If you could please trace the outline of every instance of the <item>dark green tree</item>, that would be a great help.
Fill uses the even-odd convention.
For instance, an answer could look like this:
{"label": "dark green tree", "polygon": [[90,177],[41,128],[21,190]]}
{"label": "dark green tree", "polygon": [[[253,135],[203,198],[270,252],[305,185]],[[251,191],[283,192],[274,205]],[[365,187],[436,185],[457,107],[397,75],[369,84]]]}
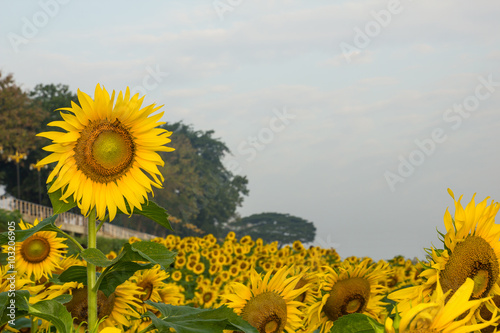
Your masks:
{"label": "dark green tree", "polygon": [[[0,160],[0,183],[6,185],[6,191],[16,196],[20,195],[24,199],[27,192],[25,186],[30,164],[30,160],[21,159],[18,163],[12,161],[8,161],[9,156],[13,156],[18,152],[21,154],[26,154],[27,157],[37,150],[42,141],[36,137],[37,129],[44,118],[43,111],[41,107],[28,96],[14,81],[12,73],[4,77],[0,71],[0,143],[2,154]],[[18,169],[19,171],[19,177],[21,186],[18,187],[17,180]]]}
{"label": "dark green tree", "polygon": [[[228,147],[219,139],[213,137],[215,131],[196,131],[190,126],[179,122],[163,126],[166,129],[173,132],[173,146],[176,147],[175,143],[177,139],[186,138],[189,142],[193,149],[188,156],[182,156],[183,152],[179,151],[181,158],[175,152],[167,153],[164,157],[167,169],[176,163],[183,162],[179,166],[179,172],[188,174],[195,173],[197,178],[192,180],[192,187],[183,189],[178,186],[174,191],[167,192],[164,204],[167,210],[172,209],[177,205],[176,200],[171,201],[172,197],[184,200],[192,200],[189,205],[183,205],[183,210],[193,210],[197,214],[187,220],[206,232],[215,234],[217,236],[225,236],[221,232],[222,224],[228,222],[236,216],[236,209],[242,204],[245,195],[249,193],[247,186],[248,182],[246,177],[235,175],[226,168],[222,162],[225,155],[230,153]],[[166,186],[168,186],[169,179],[165,179]]]}
{"label": "dark green tree", "polygon": [[227,228],[234,231],[239,239],[246,235],[250,235],[254,239],[261,238],[266,242],[271,242],[278,241],[280,246],[293,243],[294,241],[299,240],[303,243],[313,242],[316,234],[316,228],[313,223],[302,218],[286,214],[268,212],[266,213],[255,214],[242,218],[235,222],[228,224]]}
{"label": "dark green tree", "polygon": [[[13,136],[20,139],[27,148],[18,149],[23,152],[27,152],[27,159],[20,163],[21,195],[21,199],[50,206],[50,202],[44,186],[51,169],[43,169],[39,171],[33,167],[37,162],[49,154],[41,149],[47,145],[47,140],[37,137],[37,133],[56,130],[52,127],[46,126],[49,122],[60,119],[59,112],[53,112],[59,108],[71,106],[71,101],[77,101],[77,96],[69,90],[68,85],[56,84],[39,84],[32,90],[27,93],[22,92],[18,86],[15,90],[11,82],[5,92],[0,91],[0,102],[2,94],[7,101],[14,100],[18,102],[11,102],[0,110],[0,118],[15,113],[20,120],[10,126]],[[9,193],[16,194],[16,171],[14,163],[9,163],[4,159],[0,164],[1,169],[4,173],[3,181]],[[28,108],[15,109],[14,105],[27,104]],[[13,151],[14,144],[10,144],[9,151]],[[0,128],[5,121],[0,119]],[[6,79],[13,81],[10,74]]]}

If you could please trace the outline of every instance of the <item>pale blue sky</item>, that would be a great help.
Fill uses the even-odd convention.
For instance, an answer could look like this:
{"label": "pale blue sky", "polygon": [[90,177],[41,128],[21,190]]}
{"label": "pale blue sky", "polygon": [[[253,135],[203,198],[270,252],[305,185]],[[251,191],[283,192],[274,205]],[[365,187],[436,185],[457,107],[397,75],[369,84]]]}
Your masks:
{"label": "pale blue sky", "polygon": [[[443,231],[443,214],[453,203],[446,190],[451,187],[457,195],[464,194],[467,202],[476,191],[478,200],[488,196],[500,201],[500,156],[498,152],[500,113],[500,3],[492,1],[458,3],[450,0],[438,1],[268,1],[106,1],[43,0],[28,2],[1,2],[4,9],[0,13],[0,69],[5,73],[13,73],[17,83],[29,90],[39,83],[62,83],[92,94],[96,84],[101,83],[108,89],[123,90],[127,85],[147,94],[146,102],[164,104],[165,120],[172,122],[182,120],[200,130],[213,130],[234,153],[226,162],[239,173],[248,177],[250,193],[239,211],[243,216],[268,211],[294,214],[314,222],[318,229],[316,244],[336,246],[341,257],[353,255],[387,259],[397,255],[424,257],[423,248],[438,243],[436,229]],[[434,144],[419,148],[416,142],[428,142],[436,129],[439,133]],[[342,54],[341,44],[357,48],[356,54]],[[417,163],[412,171],[405,170],[400,159]],[[453,104],[462,105],[471,111],[453,112]],[[281,121],[275,116],[285,111],[289,116]],[[386,180],[387,175],[393,180],[392,187]]]}

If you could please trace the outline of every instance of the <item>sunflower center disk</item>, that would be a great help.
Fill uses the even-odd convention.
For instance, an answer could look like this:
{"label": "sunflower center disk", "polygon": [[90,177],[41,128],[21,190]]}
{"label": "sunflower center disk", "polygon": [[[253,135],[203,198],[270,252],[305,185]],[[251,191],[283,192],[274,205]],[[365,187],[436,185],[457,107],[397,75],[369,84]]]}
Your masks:
{"label": "sunflower center disk", "polygon": [[140,296],[140,298],[144,301],[149,300],[152,294],[153,290],[153,286],[151,283],[147,282],[146,283],[140,284],[139,285],[145,293],[145,294]]}
{"label": "sunflower center disk", "polygon": [[82,132],[75,146],[75,158],[78,168],[88,177],[96,182],[105,183],[118,179],[122,175],[132,166],[133,159],[135,155],[135,145],[132,137],[129,131],[117,120],[112,123],[106,120],[101,122],[89,124]]}
{"label": "sunflower center disk", "polygon": [[46,239],[35,236],[32,236],[23,242],[21,249],[21,254],[25,260],[29,263],[36,263],[41,262],[47,258],[50,252],[50,244]]}
{"label": "sunflower center disk", "polygon": [[323,311],[330,320],[335,321],[341,316],[353,313],[360,313],[365,310],[370,296],[371,289],[370,284],[365,278],[355,277],[344,280],[337,281],[333,286],[328,299],[323,307]]}
{"label": "sunflower center disk", "polygon": [[250,299],[242,310],[241,316],[254,327],[258,329],[259,333],[282,333],[286,325],[287,317],[287,306],[285,301],[281,296],[274,292],[267,292],[258,295]]}
{"label": "sunflower center disk", "polygon": [[457,244],[448,261],[444,269],[440,274],[442,287],[445,292],[451,289],[453,294],[465,282],[467,278],[471,278],[474,282],[474,288],[470,299],[479,299],[487,296],[497,280],[499,275],[499,266],[497,257],[494,250],[488,242],[481,237],[477,236],[468,236],[464,241]]}
{"label": "sunflower center disk", "polygon": [[[88,295],[87,287],[78,289],[74,289],[72,293],[72,300],[65,304],[67,309],[75,319],[75,323],[79,324],[87,321],[88,313],[88,304],[87,293]],[[98,291],[97,295],[97,299],[98,317],[100,319],[111,314],[114,307],[115,297],[114,293],[107,297],[105,295],[102,291]]]}
{"label": "sunflower center disk", "polygon": [[106,169],[111,169],[119,166],[126,162],[128,153],[127,142],[121,134],[111,131],[105,131],[100,133],[93,144],[93,157],[96,163],[97,163],[102,167]]}

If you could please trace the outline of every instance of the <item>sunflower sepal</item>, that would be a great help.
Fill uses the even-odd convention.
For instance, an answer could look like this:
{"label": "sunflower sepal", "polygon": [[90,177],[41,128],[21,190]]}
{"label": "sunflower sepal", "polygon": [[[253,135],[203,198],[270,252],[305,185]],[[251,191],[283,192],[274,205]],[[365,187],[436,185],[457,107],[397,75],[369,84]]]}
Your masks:
{"label": "sunflower sepal", "polygon": [[145,303],[159,310],[162,318],[158,318],[154,313],[147,311],[142,317],[148,317],[152,320],[152,324],[142,332],[147,332],[155,328],[161,331],[168,332],[172,327],[178,333],[218,333],[224,330],[235,330],[247,333],[258,333],[258,331],[246,321],[235,313],[233,310],[224,305],[218,308],[212,309],[203,309],[186,306],[175,306],[168,304],[152,302],[148,300]]}
{"label": "sunflower sepal", "polygon": [[344,332],[359,333],[385,333],[385,327],[374,319],[367,315],[359,313],[352,313],[354,314],[345,315],[336,320],[330,332],[331,333],[340,333]]}

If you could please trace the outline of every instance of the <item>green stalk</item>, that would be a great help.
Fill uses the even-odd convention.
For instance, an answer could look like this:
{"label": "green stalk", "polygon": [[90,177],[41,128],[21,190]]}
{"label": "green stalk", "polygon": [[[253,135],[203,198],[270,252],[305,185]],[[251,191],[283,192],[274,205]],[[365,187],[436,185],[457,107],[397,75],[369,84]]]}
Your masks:
{"label": "green stalk", "polygon": [[57,232],[63,235],[74,244],[78,247],[80,253],[81,252],[84,250],[84,249],[77,240],[65,232],[61,230]]}
{"label": "green stalk", "polygon": [[[91,332],[96,329],[97,321],[97,292],[94,288],[96,281],[96,266],[87,261],[87,279],[88,301],[88,331]],[[96,248],[96,211],[94,207],[90,213],[88,220],[88,249]]]}
{"label": "green stalk", "polygon": [[96,232],[98,232],[101,228],[105,221],[107,217],[105,217],[99,224],[97,227]]}
{"label": "green stalk", "polygon": [[38,318],[31,316],[30,315],[31,321],[31,331],[33,332],[37,332],[38,330]]}

